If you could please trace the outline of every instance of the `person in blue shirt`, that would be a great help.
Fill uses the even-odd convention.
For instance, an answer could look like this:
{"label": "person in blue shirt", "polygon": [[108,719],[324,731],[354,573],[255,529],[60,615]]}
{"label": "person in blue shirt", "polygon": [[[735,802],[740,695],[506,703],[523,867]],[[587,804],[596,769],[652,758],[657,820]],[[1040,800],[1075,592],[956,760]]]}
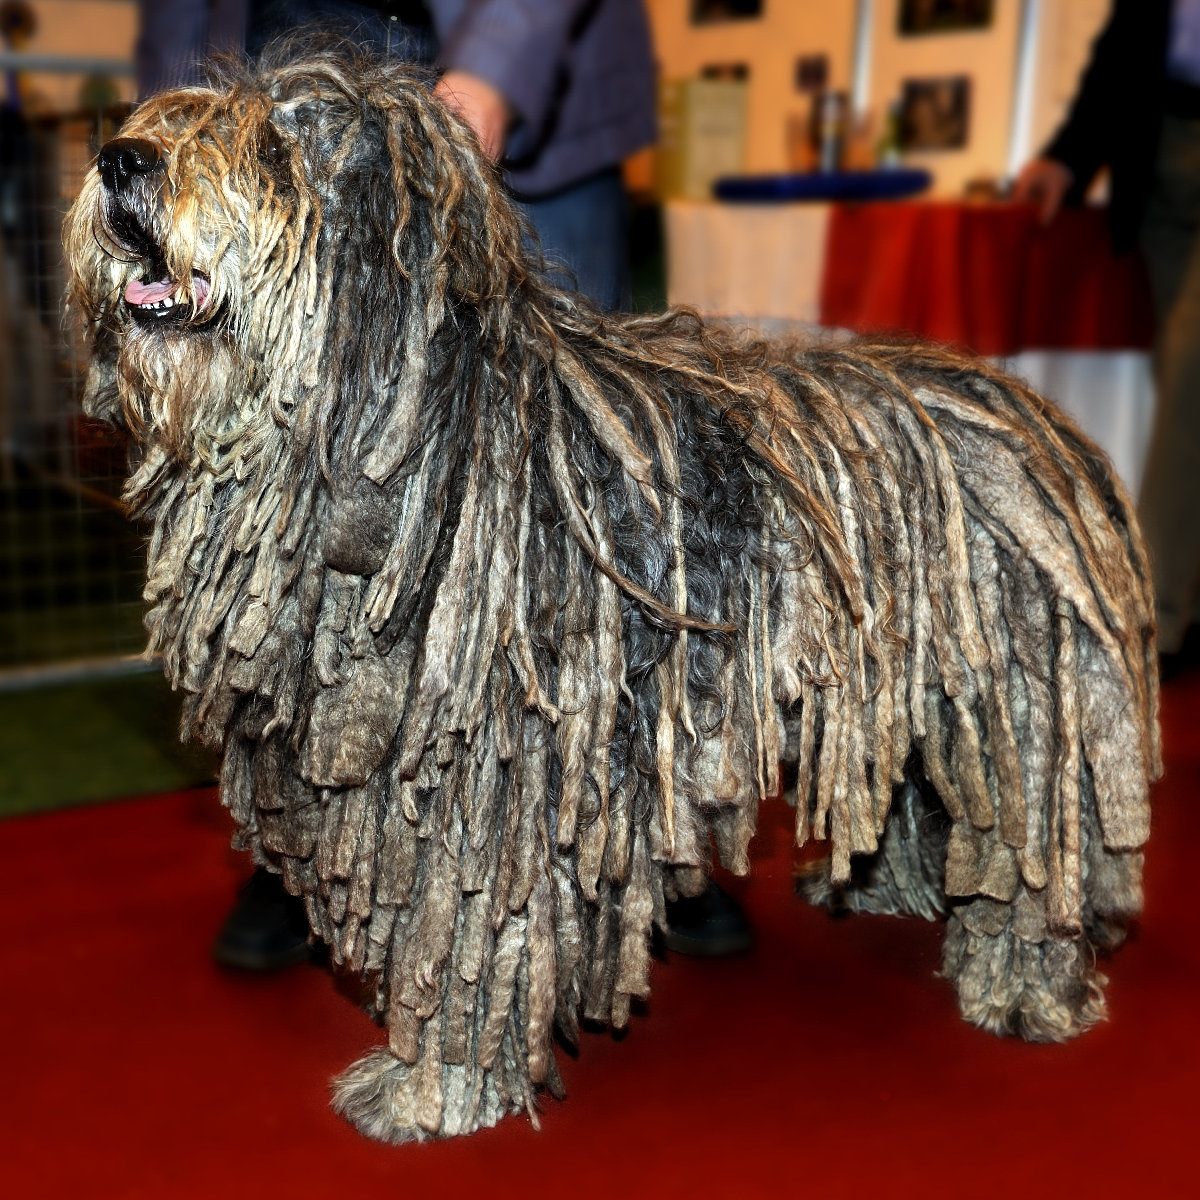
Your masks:
{"label": "person in blue shirt", "polygon": [[628,206],[621,173],[622,160],[655,139],[655,77],[650,32],[642,0],[561,0],[538,4],[511,0],[141,0],[142,23],[137,52],[140,92],[145,95],[166,85],[197,81],[207,52],[242,45],[254,57],[276,36],[305,27],[325,27],[380,52],[401,54],[437,68],[441,75],[435,90],[474,128],[485,154],[502,166],[510,190],[528,215],[549,261],[562,267],[557,276],[608,310],[628,310],[632,303],[627,241]]}

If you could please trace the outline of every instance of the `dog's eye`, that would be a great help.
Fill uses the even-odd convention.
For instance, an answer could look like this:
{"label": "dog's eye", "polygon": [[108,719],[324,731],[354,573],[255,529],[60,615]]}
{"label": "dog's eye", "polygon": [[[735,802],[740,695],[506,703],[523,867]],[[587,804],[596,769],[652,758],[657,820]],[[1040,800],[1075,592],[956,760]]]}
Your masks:
{"label": "dog's eye", "polygon": [[258,153],[259,159],[263,166],[273,174],[279,176],[284,172],[288,159],[288,154],[280,138],[273,128],[266,126],[260,138],[258,146]]}

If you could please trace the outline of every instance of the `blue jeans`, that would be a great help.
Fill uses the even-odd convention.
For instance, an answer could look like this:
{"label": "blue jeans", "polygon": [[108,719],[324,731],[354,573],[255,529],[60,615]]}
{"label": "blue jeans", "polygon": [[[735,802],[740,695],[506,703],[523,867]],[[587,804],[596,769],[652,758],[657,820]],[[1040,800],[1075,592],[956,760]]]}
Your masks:
{"label": "blue jeans", "polygon": [[628,204],[619,167],[609,168],[545,197],[513,196],[534,226],[544,252],[553,283],[577,290],[608,311],[630,311],[633,302],[628,254]]}

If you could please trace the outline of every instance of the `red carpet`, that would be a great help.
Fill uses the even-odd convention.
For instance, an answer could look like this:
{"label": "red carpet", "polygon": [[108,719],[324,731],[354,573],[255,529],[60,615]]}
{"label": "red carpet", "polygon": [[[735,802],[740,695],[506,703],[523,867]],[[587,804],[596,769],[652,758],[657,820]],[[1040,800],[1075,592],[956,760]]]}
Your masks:
{"label": "red carpet", "polygon": [[753,880],[735,883],[759,934],[756,950],[737,961],[672,960],[657,966],[653,999],[622,1040],[587,1034],[577,1059],[561,1058],[569,1099],[545,1104],[540,1134],[521,1118],[463,1140],[390,1149],[362,1140],[326,1108],[327,1080],[383,1035],[321,969],[305,966],[268,979],[231,974],[212,965],[207,949],[245,866],[228,848],[228,821],[209,792],[175,795],[10,821],[0,826],[0,903],[8,925],[0,997],[0,1196],[103,1198],[433,1196],[723,1197],[812,1195],[1007,1198],[1195,1195],[1194,1144],[1200,1085],[1200,962],[1191,847],[1200,845],[1200,741],[1192,714],[1200,703],[1200,675],[1169,687],[1164,713],[1169,774],[1157,790],[1144,922],[1109,967],[1111,1022],[1065,1048],[995,1040],[960,1023],[949,986],[935,978],[941,930],[921,922],[875,918],[829,919],[793,898],[786,809],[777,804],[765,810]]}

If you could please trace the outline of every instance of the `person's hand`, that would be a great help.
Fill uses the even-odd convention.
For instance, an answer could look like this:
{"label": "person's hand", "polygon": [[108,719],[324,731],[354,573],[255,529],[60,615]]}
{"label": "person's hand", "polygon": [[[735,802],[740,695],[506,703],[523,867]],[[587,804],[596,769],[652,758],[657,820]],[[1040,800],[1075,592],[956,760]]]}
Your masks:
{"label": "person's hand", "polygon": [[451,69],[446,71],[434,88],[434,95],[438,97],[472,128],[486,157],[494,163],[500,160],[513,111],[502,94],[488,82],[469,72]]}
{"label": "person's hand", "polygon": [[1013,202],[1037,205],[1039,217],[1043,225],[1048,225],[1058,213],[1074,181],[1073,172],[1061,162],[1048,158],[1037,158],[1028,163],[1020,173],[1014,185],[1012,196]]}

